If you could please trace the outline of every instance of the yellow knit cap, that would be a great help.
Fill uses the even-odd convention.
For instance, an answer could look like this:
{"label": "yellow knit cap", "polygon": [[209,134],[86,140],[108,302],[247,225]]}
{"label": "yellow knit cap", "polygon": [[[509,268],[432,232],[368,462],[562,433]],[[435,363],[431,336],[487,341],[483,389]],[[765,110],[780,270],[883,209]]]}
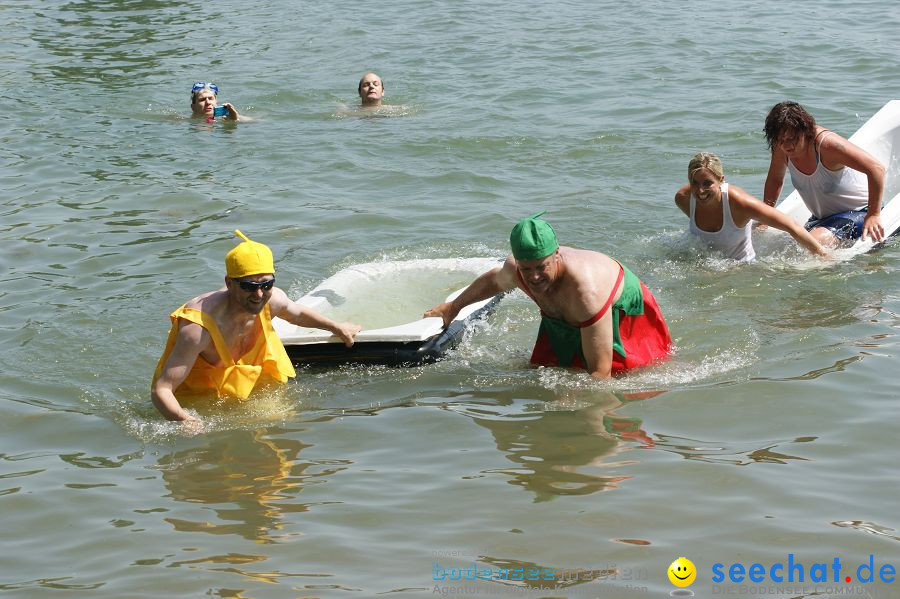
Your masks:
{"label": "yellow knit cap", "polygon": [[275,274],[273,253],[266,245],[249,240],[239,229],[234,231],[243,241],[231,250],[226,256],[226,270],[228,278],[238,278],[260,274]]}

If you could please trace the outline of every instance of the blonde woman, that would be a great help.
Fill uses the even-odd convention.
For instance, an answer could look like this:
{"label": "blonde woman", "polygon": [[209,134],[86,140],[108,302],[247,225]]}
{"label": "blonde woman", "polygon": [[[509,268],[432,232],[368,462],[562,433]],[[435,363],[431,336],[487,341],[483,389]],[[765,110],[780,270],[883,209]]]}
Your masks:
{"label": "blonde woman", "polygon": [[707,152],[700,152],[692,158],[688,167],[688,183],[680,188],[675,196],[675,204],[690,218],[689,233],[698,237],[710,247],[723,253],[727,258],[747,262],[756,259],[751,237],[751,221],[754,220],[789,233],[799,244],[815,255],[826,257],[830,254],[812,235],[787,215],[764,203],[742,189],[725,182],[724,170],[720,157]]}

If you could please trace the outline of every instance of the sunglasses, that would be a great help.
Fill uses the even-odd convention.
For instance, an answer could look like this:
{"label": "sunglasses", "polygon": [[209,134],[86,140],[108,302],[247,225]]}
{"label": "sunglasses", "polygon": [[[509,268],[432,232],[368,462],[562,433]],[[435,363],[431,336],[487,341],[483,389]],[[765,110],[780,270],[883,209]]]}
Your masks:
{"label": "sunglasses", "polygon": [[259,290],[267,291],[272,289],[276,280],[273,278],[268,280],[260,282],[246,281],[240,281],[233,279],[244,292],[255,292]]}
{"label": "sunglasses", "polygon": [[198,82],[193,85],[191,92],[194,93],[203,89],[208,88],[213,91],[214,94],[217,95],[219,90],[216,84],[209,82]]}

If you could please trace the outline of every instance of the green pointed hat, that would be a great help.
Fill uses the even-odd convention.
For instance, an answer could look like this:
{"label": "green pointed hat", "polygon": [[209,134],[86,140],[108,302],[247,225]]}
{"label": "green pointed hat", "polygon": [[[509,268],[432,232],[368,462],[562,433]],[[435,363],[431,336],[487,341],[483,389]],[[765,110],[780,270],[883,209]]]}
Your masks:
{"label": "green pointed hat", "polygon": [[518,222],[512,230],[510,237],[510,244],[514,258],[518,260],[536,260],[541,259],[553,253],[559,246],[555,232],[548,222],[538,219],[547,211],[541,211]]}

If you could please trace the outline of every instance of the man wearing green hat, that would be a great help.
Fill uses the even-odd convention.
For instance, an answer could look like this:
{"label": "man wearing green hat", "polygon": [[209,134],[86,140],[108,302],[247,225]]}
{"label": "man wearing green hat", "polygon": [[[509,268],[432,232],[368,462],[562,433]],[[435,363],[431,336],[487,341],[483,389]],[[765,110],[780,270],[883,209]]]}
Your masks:
{"label": "man wearing green hat", "polygon": [[510,240],[512,252],[503,265],[481,275],[452,302],[441,304],[424,314],[441,317],[446,325],[467,305],[519,287],[540,307],[542,318],[538,336],[530,361],[535,365],[583,368],[593,376],[602,379],[668,357],[672,343],[666,325],[655,299],[643,283],[628,269],[605,254],[559,245],[554,231],[548,223],[540,218],[542,212],[520,221],[512,230]]}
{"label": "man wearing green hat", "polygon": [[337,323],[289,299],[283,291],[275,286],[274,263],[271,250],[263,244],[251,241],[239,231],[234,232],[244,240],[227,254],[225,287],[196,297],[173,312],[170,317],[172,324],[164,353],[160,359],[152,381],[151,394],[154,404],[168,420],[189,421],[197,427],[197,419],[183,409],[179,400],[211,395],[246,399],[255,388],[268,383],[283,383],[296,374],[283,346],[272,325],[272,318],[277,316],[296,325],[327,330],[341,338],[350,347],[361,327],[351,323]]}

